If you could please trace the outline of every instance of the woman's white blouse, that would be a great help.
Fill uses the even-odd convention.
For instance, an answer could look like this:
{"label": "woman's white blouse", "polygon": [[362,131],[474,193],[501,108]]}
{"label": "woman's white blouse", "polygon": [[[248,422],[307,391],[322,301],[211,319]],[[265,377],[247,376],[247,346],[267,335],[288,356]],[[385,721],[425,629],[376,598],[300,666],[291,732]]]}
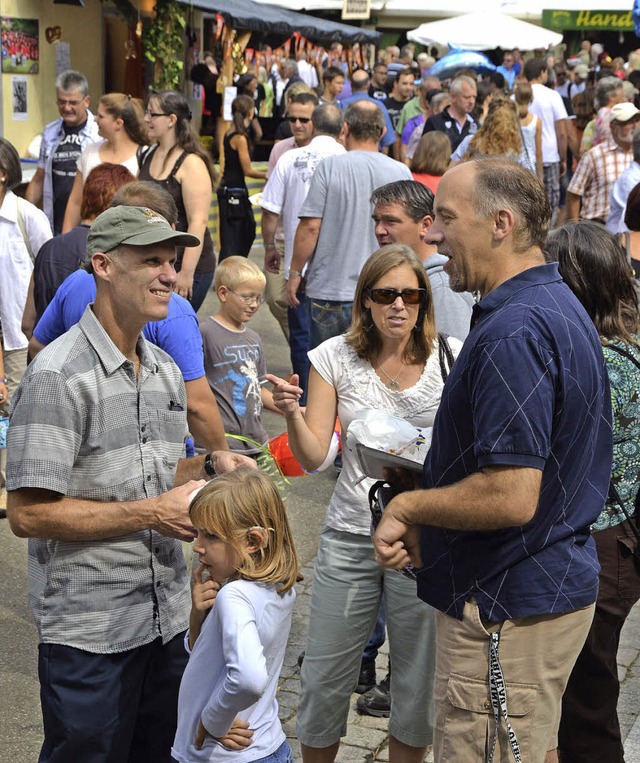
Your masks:
{"label": "woman's white blouse", "polygon": [[[402,391],[393,391],[387,388],[367,361],[360,359],[346,343],[343,335],[329,339],[308,353],[312,365],[322,378],[336,390],[338,405],[338,412],[343,434],[347,431],[356,411],[363,408],[382,410],[404,419],[418,427],[432,427],[444,385],[439,362],[437,341],[417,384]],[[333,529],[367,536],[370,532],[370,513],[368,503],[368,492],[374,480],[367,478],[357,484],[362,474],[356,453],[345,447],[347,438],[343,437],[343,466],[329,505],[325,524]],[[462,346],[460,341],[451,337],[449,341],[453,354],[457,356]]]}

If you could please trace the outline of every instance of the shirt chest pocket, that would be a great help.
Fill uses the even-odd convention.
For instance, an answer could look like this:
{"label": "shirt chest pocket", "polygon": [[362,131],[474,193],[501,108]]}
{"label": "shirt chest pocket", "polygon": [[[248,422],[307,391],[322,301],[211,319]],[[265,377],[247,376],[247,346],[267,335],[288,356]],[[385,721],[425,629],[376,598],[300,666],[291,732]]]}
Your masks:
{"label": "shirt chest pocket", "polygon": [[0,245],[0,259],[8,260],[15,266],[30,273],[32,269],[32,261],[24,240],[19,229],[7,232],[6,229],[2,231],[2,241]]}
{"label": "shirt chest pocket", "polygon": [[141,424],[140,431],[140,438],[142,445],[151,440],[182,446],[187,435],[188,431],[186,410],[153,409],[149,412],[149,416],[147,422]]}

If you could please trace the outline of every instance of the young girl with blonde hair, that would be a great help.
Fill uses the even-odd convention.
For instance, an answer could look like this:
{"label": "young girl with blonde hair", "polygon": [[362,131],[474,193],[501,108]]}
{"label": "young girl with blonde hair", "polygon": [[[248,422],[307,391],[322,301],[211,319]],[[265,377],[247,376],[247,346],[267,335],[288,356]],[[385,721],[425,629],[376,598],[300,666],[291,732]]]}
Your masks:
{"label": "young girl with blonde hair", "polygon": [[192,608],[188,638],[191,655],[182,679],[178,703],[178,726],[171,755],[180,762],[232,760],[236,763],[268,760],[272,763],[293,763],[293,757],[279,719],[276,692],[289,632],[295,595],[293,585],[298,577],[299,565],[284,505],[274,484],[266,475],[252,469],[241,469],[217,477],[202,488],[191,501],[190,516],[198,534],[193,547],[201,562],[193,575]]}

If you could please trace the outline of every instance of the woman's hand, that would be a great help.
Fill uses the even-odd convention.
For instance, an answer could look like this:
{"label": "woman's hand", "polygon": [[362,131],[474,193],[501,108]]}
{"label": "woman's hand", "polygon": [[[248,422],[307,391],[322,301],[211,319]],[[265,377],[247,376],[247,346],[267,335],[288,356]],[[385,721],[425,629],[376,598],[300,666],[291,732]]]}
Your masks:
{"label": "woman's hand", "polygon": [[205,613],[213,607],[217,594],[220,589],[220,584],[214,581],[208,577],[204,578],[205,566],[200,563],[193,573],[192,602],[193,607],[199,612]]}
{"label": "woman's hand", "polygon": [[8,401],[8,390],[5,382],[0,382],[0,407],[6,406]]}
{"label": "woman's hand", "polygon": [[267,374],[266,377],[269,382],[274,385],[273,393],[273,400],[274,404],[283,415],[288,416],[293,415],[300,411],[299,400],[303,391],[298,385],[299,377],[297,374],[293,374],[288,382],[272,374]]}
{"label": "woman's hand", "polygon": [[184,269],[177,273],[174,289],[175,292],[187,300],[191,299],[193,291],[193,282],[194,278],[193,273],[186,272]]}

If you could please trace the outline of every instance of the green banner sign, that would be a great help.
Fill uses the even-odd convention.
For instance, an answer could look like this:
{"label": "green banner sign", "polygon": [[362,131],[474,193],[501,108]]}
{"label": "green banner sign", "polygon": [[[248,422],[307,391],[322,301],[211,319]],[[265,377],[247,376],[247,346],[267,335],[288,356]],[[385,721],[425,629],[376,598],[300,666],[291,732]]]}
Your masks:
{"label": "green banner sign", "polygon": [[584,11],[542,10],[542,26],[548,29],[564,30],[597,31],[633,31],[634,27],[631,10],[627,11],[602,11],[596,10]]}

